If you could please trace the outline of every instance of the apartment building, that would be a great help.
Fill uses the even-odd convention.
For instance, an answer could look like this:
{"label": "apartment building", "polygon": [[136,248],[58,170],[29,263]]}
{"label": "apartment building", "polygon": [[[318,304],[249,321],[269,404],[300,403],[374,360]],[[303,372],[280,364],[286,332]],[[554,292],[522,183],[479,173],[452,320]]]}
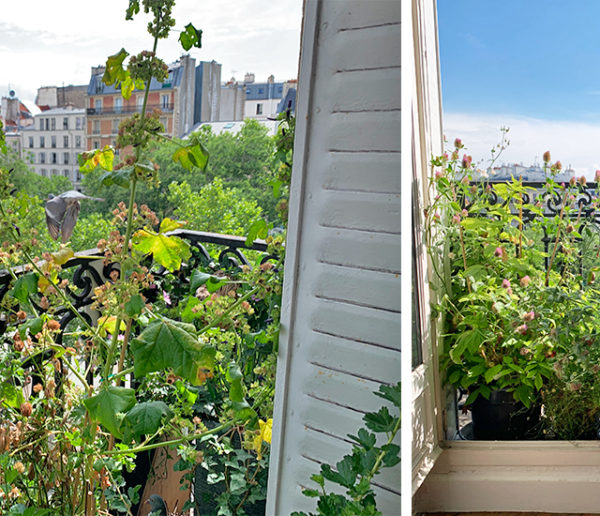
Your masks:
{"label": "apartment building", "polygon": [[[174,137],[180,137],[194,125],[194,99],[196,91],[196,81],[195,60],[187,55],[181,57],[178,61],[170,65],[168,78],[162,83],[153,78],[151,82],[147,105],[147,112],[160,110],[160,120],[165,128],[165,134]],[[129,99],[124,99],[119,88],[105,85],[102,80],[105,67],[93,67],[87,93],[87,141],[88,149],[101,148],[107,145],[115,146],[120,122],[137,112],[141,112],[146,90],[135,90]]]}
{"label": "apartment building", "polygon": [[76,189],[80,187],[81,176],[78,164],[77,155],[86,150],[86,113],[84,109],[77,109],[72,107],[48,109],[34,116],[34,125],[22,129],[21,134],[21,143],[22,157],[29,162],[36,173],[45,177],[50,177],[56,175],[62,175],[70,179]]}

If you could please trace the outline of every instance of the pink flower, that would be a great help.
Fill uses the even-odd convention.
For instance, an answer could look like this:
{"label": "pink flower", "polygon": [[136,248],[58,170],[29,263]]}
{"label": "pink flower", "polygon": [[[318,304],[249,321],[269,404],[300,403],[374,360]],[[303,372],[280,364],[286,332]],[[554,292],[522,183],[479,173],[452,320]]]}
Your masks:
{"label": "pink flower", "polygon": [[162,294],[163,299],[167,305],[171,305],[171,299],[169,294],[165,291],[163,291]]}
{"label": "pink flower", "polygon": [[577,179],[575,177],[571,177],[569,182],[571,186],[575,186],[577,183]]}
{"label": "pink flower", "polygon": [[462,216],[464,217],[468,217],[469,214],[468,210],[464,209],[462,211]]}
{"label": "pink flower", "polygon": [[535,317],[535,312],[533,311],[529,311],[531,312],[528,312],[523,315],[523,320],[528,321],[532,321]]}
{"label": "pink flower", "polygon": [[526,324],[522,324],[516,328],[516,332],[522,335],[526,334],[528,330],[528,326]]}
{"label": "pink flower", "polygon": [[561,170],[562,169],[562,165],[560,161],[557,161],[554,166],[557,170]]}
{"label": "pink flower", "polygon": [[449,157],[447,153],[445,153],[443,154],[443,158],[446,162],[447,161]]}
{"label": "pink flower", "polygon": [[550,162],[551,157],[550,152],[551,151],[545,151],[543,155],[543,161],[546,163]]}
{"label": "pink flower", "polygon": [[463,168],[470,168],[472,161],[472,157],[468,155],[464,154],[466,155],[463,155],[462,164]]}
{"label": "pink flower", "polygon": [[507,289],[511,287],[510,281],[507,279],[503,279],[502,283],[502,287]]}
{"label": "pink flower", "polygon": [[435,174],[435,179],[440,179],[442,176],[442,172],[440,171],[436,171]]}
{"label": "pink flower", "polygon": [[571,391],[577,391],[581,389],[582,385],[581,383],[577,382],[573,382],[567,385]]}
{"label": "pink flower", "polygon": [[521,277],[520,283],[522,287],[527,287],[529,284],[531,280],[531,278],[527,275],[522,278]]}
{"label": "pink flower", "polygon": [[502,257],[503,255],[503,249],[500,247],[498,247],[495,249],[494,256],[498,257]]}
{"label": "pink flower", "polygon": [[463,147],[463,146],[462,142],[460,138],[456,138],[454,142],[454,145],[456,149],[459,149]]}
{"label": "pink flower", "polygon": [[461,220],[461,219],[460,215],[456,214],[452,217],[452,219],[455,224],[459,224]]}
{"label": "pink flower", "polygon": [[595,180],[596,182],[600,182],[600,170],[596,170],[595,173]]}
{"label": "pink flower", "polygon": [[584,186],[586,185],[587,181],[585,176],[581,176],[579,179],[580,184]]}

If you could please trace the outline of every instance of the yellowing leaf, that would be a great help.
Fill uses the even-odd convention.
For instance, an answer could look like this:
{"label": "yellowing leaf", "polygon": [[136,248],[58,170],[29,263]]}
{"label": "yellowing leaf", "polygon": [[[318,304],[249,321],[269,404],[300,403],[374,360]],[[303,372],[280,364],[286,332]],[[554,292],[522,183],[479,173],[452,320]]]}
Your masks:
{"label": "yellowing leaf", "polygon": [[70,259],[75,255],[72,249],[67,247],[62,247],[58,252],[52,253],[53,262],[59,265],[63,265]]}
{"label": "yellowing leaf", "polygon": [[190,171],[195,167],[197,167],[204,171],[208,162],[208,152],[200,140],[199,135],[193,135],[190,139],[188,145],[180,148],[174,153],[172,158],[174,162],[179,162],[186,170]]}
{"label": "yellowing leaf", "polygon": [[88,173],[93,171],[98,165],[105,170],[110,171],[113,169],[114,155],[114,149],[108,145],[103,148],[82,153],[78,155],[78,160],[80,167],[80,171],[83,173]]}
{"label": "yellowing leaf", "polygon": [[133,249],[144,254],[152,254],[155,261],[167,269],[172,272],[178,270],[181,266],[182,260],[186,260],[191,257],[191,253],[189,244],[178,237],[159,234],[145,230],[139,230],[133,236]]}
{"label": "yellowing leaf", "polygon": [[270,417],[266,422],[259,420],[260,433],[262,440],[270,444],[272,436],[272,420]]}
{"label": "yellowing leaf", "polygon": [[[98,324],[99,332],[101,337],[106,337],[107,332],[114,335],[116,330],[117,317],[113,316],[103,316],[98,319]],[[125,323],[122,320],[119,327],[121,331],[125,331],[126,327]]]}
{"label": "yellowing leaf", "polygon": [[105,71],[102,80],[106,85],[116,85],[129,77],[129,72],[123,68],[123,63],[125,59],[129,54],[123,47],[117,54],[108,57],[106,64]]}
{"label": "yellowing leaf", "polygon": [[164,233],[178,229],[184,226],[185,224],[181,222],[176,221],[169,218],[164,218],[160,225],[159,232],[160,233]]}

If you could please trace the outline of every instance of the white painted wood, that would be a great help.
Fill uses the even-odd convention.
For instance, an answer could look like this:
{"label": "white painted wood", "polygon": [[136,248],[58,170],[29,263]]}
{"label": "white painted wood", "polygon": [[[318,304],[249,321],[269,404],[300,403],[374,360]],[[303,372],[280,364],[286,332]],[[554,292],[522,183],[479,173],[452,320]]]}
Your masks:
{"label": "white painted wood", "polygon": [[442,511],[504,511],[570,513],[596,513],[600,504],[600,442],[594,441],[561,442],[555,441],[527,442],[474,442],[446,441],[443,453],[414,498],[414,510],[427,512]]}
{"label": "white painted wood", "polygon": [[[336,464],[351,448],[347,434],[359,431],[364,413],[377,410],[384,402],[372,393],[383,383],[397,383],[400,378],[400,249],[400,0],[355,1],[309,0],[305,6],[298,93],[297,126],[291,194],[286,264],[267,508],[267,515],[286,515],[295,510],[315,511],[315,501],[302,496],[300,486],[311,486],[310,475],[318,472],[320,463]],[[395,516],[400,513],[400,470],[398,466],[376,477],[375,489],[380,510],[386,515]]]}
{"label": "white painted wood", "polygon": [[430,273],[430,268],[422,241],[423,227],[420,215],[427,202],[429,167],[431,157],[442,153],[441,109],[435,0],[412,0],[410,4],[411,10],[411,25],[407,27],[409,47],[403,61],[403,77],[412,90],[408,93],[411,109],[410,118],[407,113],[403,120],[407,126],[404,131],[410,131],[410,155],[408,159],[411,169],[413,201],[416,205],[413,213],[414,225],[413,244],[416,256],[415,261],[416,276],[414,283],[420,303],[415,307],[419,314],[423,361],[412,373],[412,392],[409,398],[412,411],[411,429],[412,449],[412,493],[416,491],[441,455],[440,442],[442,417],[438,368],[436,330],[430,317],[431,293],[428,286],[434,279]]}

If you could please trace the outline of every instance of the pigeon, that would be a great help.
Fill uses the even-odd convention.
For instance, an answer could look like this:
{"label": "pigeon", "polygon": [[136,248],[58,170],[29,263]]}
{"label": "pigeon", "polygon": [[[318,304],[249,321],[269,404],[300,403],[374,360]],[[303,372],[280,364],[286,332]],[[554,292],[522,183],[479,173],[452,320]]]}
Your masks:
{"label": "pigeon", "polygon": [[163,498],[156,494],[152,494],[147,501],[151,507],[151,516],[167,516],[169,515],[168,511],[167,506]]}
{"label": "pigeon", "polygon": [[46,221],[49,232],[53,239],[57,241],[59,234],[63,243],[67,242],[71,236],[75,227],[80,209],[80,199],[86,199],[100,201],[104,201],[104,199],[87,196],[75,190],[71,190],[56,196],[50,194],[46,202],[45,207]]}

